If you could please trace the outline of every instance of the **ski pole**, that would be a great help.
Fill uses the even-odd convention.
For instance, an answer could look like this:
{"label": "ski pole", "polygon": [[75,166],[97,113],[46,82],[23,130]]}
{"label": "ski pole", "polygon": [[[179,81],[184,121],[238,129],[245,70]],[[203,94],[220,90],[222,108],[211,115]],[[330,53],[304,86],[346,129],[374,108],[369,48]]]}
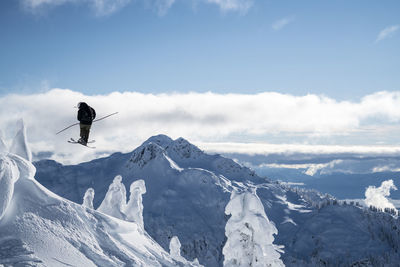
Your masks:
{"label": "ski pole", "polygon": [[[118,114],[118,112],[117,112],[110,114],[101,118],[95,120],[92,122],[96,122],[104,119],[116,114]],[[80,123],[77,123],[73,124],[67,127],[56,133],[56,135],[74,126],[79,124]]]}

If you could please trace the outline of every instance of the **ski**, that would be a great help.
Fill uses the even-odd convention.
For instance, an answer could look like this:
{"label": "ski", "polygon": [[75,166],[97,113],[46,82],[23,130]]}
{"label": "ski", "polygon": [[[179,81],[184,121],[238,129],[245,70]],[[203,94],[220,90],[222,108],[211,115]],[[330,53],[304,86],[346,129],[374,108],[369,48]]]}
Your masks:
{"label": "ski", "polygon": [[[78,141],[73,138],[70,138],[70,142],[71,141],[75,143],[78,143]],[[91,140],[86,143],[92,143],[97,142],[95,140]]]}
{"label": "ski", "polygon": [[[69,141],[68,139],[68,143],[75,144],[79,144],[86,147],[93,149],[97,148],[96,147],[85,145],[72,138],[71,137]],[[88,144],[96,142],[94,141],[96,140],[92,140],[88,141]]]}

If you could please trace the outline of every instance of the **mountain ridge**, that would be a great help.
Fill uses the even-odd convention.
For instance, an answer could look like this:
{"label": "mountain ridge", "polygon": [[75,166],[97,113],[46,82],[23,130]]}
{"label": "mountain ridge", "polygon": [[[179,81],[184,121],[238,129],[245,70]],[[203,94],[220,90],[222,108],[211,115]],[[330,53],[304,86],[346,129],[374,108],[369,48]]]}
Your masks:
{"label": "mountain ridge", "polygon": [[[145,229],[165,250],[173,236],[179,236],[182,246],[182,255],[190,260],[196,258],[206,266],[222,266],[223,258],[222,249],[226,240],[224,233],[228,218],[224,212],[232,191],[253,190],[261,198],[267,217],[276,225],[278,232],[275,239],[276,244],[284,246],[283,262],[289,266],[316,266],[326,264],[344,265],[365,261],[372,263],[376,259],[384,261],[380,254],[386,254],[385,259],[394,259],[397,247],[386,238],[374,239],[374,231],[382,231],[387,235],[392,234],[395,240],[400,240],[400,232],[391,230],[391,226],[380,221],[386,220],[355,205],[343,205],[330,196],[307,190],[294,188],[259,177],[251,170],[219,155],[208,155],[181,137],[175,140],[163,135],[151,137],[129,154],[115,153],[109,157],[73,166],[63,166],[53,162],[37,162],[38,178],[45,186],[80,204],[85,190],[89,187],[93,187],[95,191],[95,207],[99,205],[99,201],[108,189],[103,186],[117,175],[121,175],[126,185],[141,178],[146,182],[147,192],[143,197]],[[364,237],[374,249],[360,249],[360,242]],[[343,252],[342,239],[348,243],[346,256]],[[390,225],[399,225],[398,219],[390,219]],[[354,227],[344,227],[343,221],[354,225]],[[348,236],[354,236],[349,241]],[[335,235],[331,234],[334,229]]]}

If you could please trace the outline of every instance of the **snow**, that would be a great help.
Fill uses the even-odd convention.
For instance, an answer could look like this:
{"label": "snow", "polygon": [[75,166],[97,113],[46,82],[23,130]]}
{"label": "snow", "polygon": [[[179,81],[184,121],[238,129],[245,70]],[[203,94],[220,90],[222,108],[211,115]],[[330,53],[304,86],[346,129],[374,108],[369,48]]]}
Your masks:
{"label": "snow", "polygon": [[176,260],[182,262],[186,262],[186,263],[191,265],[200,267],[201,266],[198,261],[197,258],[192,262],[188,262],[185,258],[181,256],[181,244],[178,237],[177,236],[173,236],[171,239],[169,248],[171,257]]}
{"label": "snow", "polygon": [[273,244],[274,236],[279,233],[274,224],[270,222],[266,214],[262,203],[255,192],[242,192],[232,191],[231,199],[226,207],[225,212],[227,215],[231,215],[225,227],[225,233],[227,237],[227,241],[223,249],[223,253],[225,258],[224,262],[224,266],[228,267],[267,266],[284,266],[279,254],[280,248]]}
{"label": "snow", "polygon": [[[197,262],[193,263],[184,260],[175,259],[150,237],[140,225],[112,217],[90,208],[93,202],[94,190],[90,188],[85,192],[84,205],[80,205],[64,199],[47,190],[35,180],[35,167],[27,160],[17,155],[10,153],[0,154],[0,195],[1,199],[0,236],[0,266],[146,266],[198,266]],[[105,210],[113,214],[110,208],[115,207],[119,212],[124,200],[123,193],[125,193],[121,176],[116,176],[105,199]],[[131,187],[131,191],[143,193],[144,183],[139,182]],[[21,144],[15,146],[21,147]]]}
{"label": "snow", "polygon": [[129,221],[135,222],[144,229],[143,214],[142,194],[146,193],[146,189],[144,180],[138,180],[134,182],[133,182],[130,187],[130,195],[129,200],[124,210],[124,212],[126,215],[126,219]]}
{"label": "snow", "polygon": [[[146,188],[144,180],[138,180],[133,182],[130,187],[130,196],[127,204],[126,197],[126,190],[125,186],[122,182],[122,175],[117,175],[114,179],[108,190],[104,199],[97,210],[103,213],[120,219],[129,221],[137,223],[144,230],[142,195],[146,192]],[[84,204],[86,199],[88,198],[89,205],[93,206],[94,190],[90,191],[89,190],[85,193]]]}
{"label": "snow", "polygon": [[3,140],[3,134],[0,128],[0,154],[2,153],[6,153],[4,152],[8,151],[7,147],[4,141]]}
{"label": "snow", "polygon": [[166,156],[164,157],[167,159],[170,164],[171,168],[176,170],[180,172],[184,170],[184,169],[179,167],[176,163],[176,162],[173,161],[170,157]]}
{"label": "snow", "polygon": [[125,219],[126,217],[122,210],[125,208],[126,202],[126,189],[122,181],[122,176],[118,175],[114,178],[112,183],[109,187],[109,189],[103,201],[99,207],[98,211],[120,219]]}
{"label": "snow", "polygon": [[88,188],[86,192],[85,193],[83,200],[83,206],[92,209],[94,209],[93,202],[95,192],[93,188]]}
{"label": "snow", "polygon": [[[140,226],[141,222],[135,222],[135,232],[149,233],[166,251],[170,248],[172,237],[178,236],[181,244],[180,254],[194,264],[194,259],[198,258],[201,264],[212,267],[222,266],[224,261],[223,249],[228,241],[236,250],[238,232],[231,232],[231,241],[225,236],[226,226],[236,219],[241,233],[251,236],[252,231],[266,228],[266,233],[258,233],[252,243],[262,243],[254,247],[270,248],[267,252],[278,257],[280,249],[275,244],[284,245],[284,253],[280,255],[281,261],[288,266],[316,266],[324,264],[331,266],[349,266],[362,263],[367,266],[393,266],[399,261],[400,233],[400,221],[390,214],[376,212],[354,205],[344,205],[331,196],[312,190],[302,189],[260,178],[250,170],[218,155],[208,155],[183,139],[173,140],[163,135],[150,138],[130,154],[115,153],[109,157],[73,166],[64,166],[53,161],[43,161],[35,163],[38,169],[37,179],[52,190],[80,204],[87,188],[92,187],[96,193],[93,200],[94,207],[98,207],[109,192],[109,185],[115,176],[120,175],[124,178],[119,182],[127,187],[136,181],[144,179],[146,192],[142,197],[144,229]],[[225,209],[228,205],[232,191],[237,191],[239,203],[231,206],[231,216],[225,214]],[[129,200],[134,199],[139,212],[141,207],[138,193],[134,197],[130,196]],[[260,251],[247,246],[246,250],[260,256]],[[124,234],[120,228],[118,235],[131,240],[130,233]],[[126,206],[119,211],[127,218],[131,212],[126,212]],[[103,214],[105,218],[113,219],[113,223],[125,221],[114,219]],[[85,207],[86,212],[101,214]],[[122,201],[117,201],[123,208],[125,203],[121,197]],[[244,191],[251,195],[239,197]],[[271,257],[267,260],[277,260],[281,263],[277,258]],[[173,243],[176,253],[178,245]],[[246,218],[250,218],[246,227]],[[258,226],[266,224],[267,228]]]}
{"label": "snow", "polygon": [[170,255],[175,259],[180,259],[182,258],[180,250],[181,248],[181,244],[177,236],[173,236],[171,239],[169,249],[170,247]]}
{"label": "snow", "polygon": [[20,123],[20,128],[13,140],[10,148],[10,152],[23,158],[29,161],[33,160],[32,159],[32,154],[30,149],[28,145],[27,144],[26,129],[23,120],[20,120],[19,125]]}
{"label": "snow", "polygon": [[394,184],[393,180],[385,180],[387,181],[383,181],[380,187],[370,186],[366,189],[365,194],[365,202],[367,206],[373,206],[379,208],[383,210],[386,208],[391,209],[396,209],[395,205],[389,201],[387,197],[391,196],[390,195],[390,191],[393,190],[397,190],[397,188]]}
{"label": "snow", "polygon": [[19,171],[17,166],[14,161],[10,160],[8,157],[0,155],[0,219],[2,218],[9,207],[14,190],[14,184],[19,178]]}

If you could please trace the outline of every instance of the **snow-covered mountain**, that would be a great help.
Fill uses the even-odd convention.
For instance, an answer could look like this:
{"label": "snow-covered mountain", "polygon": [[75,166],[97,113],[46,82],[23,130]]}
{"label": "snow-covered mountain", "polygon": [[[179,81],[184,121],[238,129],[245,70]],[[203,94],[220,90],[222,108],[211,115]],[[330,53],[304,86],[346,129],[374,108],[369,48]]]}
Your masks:
{"label": "snow-covered mountain", "polygon": [[163,266],[199,266],[196,262],[192,263],[187,261],[176,252],[179,248],[179,244],[171,244],[171,255],[152,239],[144,230],[140,224],[118,219],[82,205],[67,200],[51,192],[35,180],[36,168],[28,161],[31,157],[29,149],[27,149],[25,132],[24,127],[17,135],[9,152],[5,145],[0,148],[0,266]]}
{"label": "snow-covered mountain", "polygon": [[[222,266],[224,262],[224,254],[227,238],[226,233],[234,237],[242,235],[229,234],[233,226],[226,227],[230,216],[241,216],[245,213],[235,213],[232,204],[227,207],[236,192],[249,192],[261,201],[265,213],[259,212],[254,213],[274,225],[268,238],[274,245],[282,250],[281,259],[286,266],[349,266],[353,264],[360,266],[375,266],[378,262],[394,266],[399,262],[400,230],[399,218],[391,214],[367,210],[353,203],[345,204],[339,202],[329,195],[323,195],[318,192],[294,188],[258,177],[253,171],[219,155],[208,155],[181,137],[175,141],[164,135],[159,135],[150,138],[132,152],[126,154],[116,153],[108,157],[77,165],[65,166],[53,161],[47,160],[36,162],[37,180],[52,191],[76,203],[81,203],[87,189],[94,188],[94,208],[98,207],[108,191],[108,186],[117,175],[121,175],[123,184],[128,187],[132,182],[142,179],[146,182],[146,192],[143,196],[143,216],[145,229],[166,251],[173,236],[178,236],[181,244],[181,255],[190,260],[199,259],[200,263],[206,266]],[[255,197],[242,197],[242,202]],[[226,257],[231,257],[234,253],[227,252]],[[247,226],[249,222],[240,221],[241,224]],[[231,248],[238,247],[229,243]],[[271,246],[259,245],[266,248]],[[249,207],[243,203],[242,207]]]}

